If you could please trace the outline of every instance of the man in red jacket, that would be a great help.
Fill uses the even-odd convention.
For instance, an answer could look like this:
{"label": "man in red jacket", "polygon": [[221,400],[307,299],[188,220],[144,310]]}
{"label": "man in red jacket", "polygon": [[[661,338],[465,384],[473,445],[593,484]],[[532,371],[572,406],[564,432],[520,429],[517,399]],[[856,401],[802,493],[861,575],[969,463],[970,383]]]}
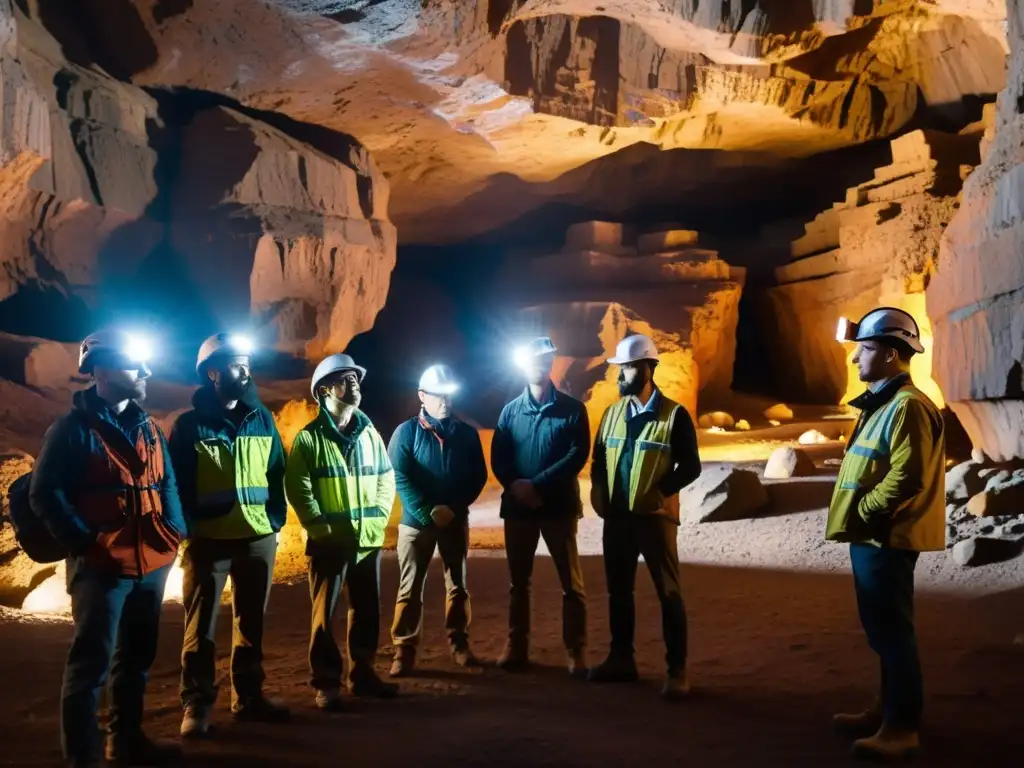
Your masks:
{"label": "man in red jacket", "polygon": [[105,758],[114,765],[159,766],[178,755],[177,745],[150,740],[141,729],[144,693],[149,669],[155,658],[164,589],[185,525],[165,438],[139,404],[146,395],[146,351],[137,340],[113,330],[90,335],[81,345],[79,371],[94,377],[94,386],[75,395],[73,410],[50,427],[32,473],[29,495],[31,508],[68,553],[67,578],[75,630],[64,673],[61,713],[62,746],[68,765],[83,768],[101,765],[97,707],[112,663],[111,702]]}

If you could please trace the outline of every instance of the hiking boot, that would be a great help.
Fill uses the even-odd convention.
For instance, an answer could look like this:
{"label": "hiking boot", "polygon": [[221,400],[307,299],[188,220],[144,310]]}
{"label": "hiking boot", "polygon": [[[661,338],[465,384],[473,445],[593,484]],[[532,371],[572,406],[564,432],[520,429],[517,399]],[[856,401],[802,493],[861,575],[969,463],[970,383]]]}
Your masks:
{"label": "hiking boot", "polygon": [[180,733],[183,738],[201,738],[208,735],[211,725],[211,712],[209,707],[197,705],[188,705],[185,709],[180,729]]}
{"label": "hiking boot", "polygon": [[851,751],[852,756],[860,758],[891,760],[902,760],[914,756],[920,749],[920,743],[918,733],[910,730],[894,728],[883,724],[878,731],[872,736],[856,740],[853,744]]}
{"label": "hiking boot", "polygon": [[351,694],[358,697],[369,697],[385,699],[395,698],[398,694],[400,689],[398,684],[383,681],[372,669],[368,671],[350,679],[348,683],[348,688]]}
{"label": "hiking boot", "polygon": [[122,768],[158,768],[169,765],[181,757],[181,749],[178,743],[164,739],[151,739],[140,731],[129,736],[112,734],[107,737],[105,747],[105,756],[108,764]]}
{"label": "hiking boot", "polygon": [[236,720],[255,722],[278,723],[287,721],[290,717],[290,710],[281,702],[262,695],[247,699],[240,700],[232,705],[232,714]]}
{"label": "hiking boot", "polygon": [[856,738],[862,738],[873,735],[881,728],[883,719],[881,711],[881,703],[877,702],[869,708],[859,713],[841,713],[833,715],[833,727],[839,733]]}
{"label": "hiking boot", "polygon": [[407,676],[413,671],[415,664],[415,650],[410,646],[398,646],[395,651],[395,655],[389,670],[389,675],[395,678]]}
{"label": "hiking boot", "polygon": [[568,673],[571,678],[579,680],[586,680],[589,672],[584,651],[573,651],[569,653],[568,664]]}
{"label": "hiking boot", "polygon": [[497,662],[497,666],[501,669],[508,672],[515,672],[524,670],[529,664],[528,652],[525,646],[511,642],[507,642]]}
{"label": "hiking boot", "polygon": [[468,645],[465,645],[452,648],[451,652],[452,660],[457,666],[465,668],[473,668],[482,666],[481,662],[475,656]]}
{"label": "hiking boot", "polygon": [[691,689],[686,668],[680,671],[674,670],[670,670],[667,675],[661,694],[666,700],[673,701],[681,700],[689,695]]}
{"label": "hiking boot", "polygon": [[318,709],[325,712],[340,712],[344,710],[340,689],[334,688],[332,689],[318,689],[316,693],[315,702]]}
{"label": "hiking boot", "polygon": [[588,677],[588,682],[603,683],[630,683],[639,681],[639,676],[634,657],[611,654],[598,666],[590,669]]}

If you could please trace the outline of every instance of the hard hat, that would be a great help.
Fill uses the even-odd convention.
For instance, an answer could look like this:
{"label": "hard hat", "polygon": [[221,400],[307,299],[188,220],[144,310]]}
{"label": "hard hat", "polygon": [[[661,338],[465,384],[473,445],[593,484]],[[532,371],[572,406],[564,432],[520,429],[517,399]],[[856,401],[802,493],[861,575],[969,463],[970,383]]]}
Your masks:
{"label": "hard hat", "polygon": [[647,336],[640,334],[635,334],[625,338],[618,343],[615,356],[607,360],[608,364],[620,365],[627,364],[643,360],[650,360],[657,361],[659,357],[658,351],[653,341]]}
{"label": "hard hat", "polygon": [[352,370],[357,373],[360,383],[364,378],[367,372],[365,368],[356,365],[352,357],[346,354],[338,353],[329,356],[320,362],[314,371],[311,382],[311,393],[314,399],[318,399],[316,390],[321,381],[331,375],[339,372]]}
{"label": "hard hat", "polygon": [[920,330],[912,315],[901,309],[889,307],[884,307],[871,310],[857,324],[845,318],[839,320],[836,337],[838,341],[845,341],[888,340],[901,342],[916,353],[925,352],[920,340]]}
{"label": "hard hat", "polygon": [[152,355],[152,346],[148,339],[138,335],[127,333],[118,329],[103,329],[88,336],[80,345],[79,372],[83,374],[92,374],[95,365],[105,357],[109,360],[110,366],[126,370],[138,370],[141,377],[147,377],[152,374],[147,364]]}
{"label": "hard hat", "polygon": [[253,353],[255,346],[252,340],[246,336],[226,333],[218,333],[206,339],[201,346],[198,354],[196,366],[197,375],[203,376],[203,366],[216,356],[249,356]]}
{"label": "hard hat", "polygon": [[543,336],[534,339],[527,345],[515,349],[513,355],[513,360],[516,365],[521,368],[525,368],[533,358],[548,354],[557,354],[557,349],[550,338],[551,337]]}
{"label": "hard hat", "polygon": [[439,396],[452,395],[459,389],[459,385],[451,368],[445,364],[431,365],[424,371],[419,380],[418,389],[426,393]]}

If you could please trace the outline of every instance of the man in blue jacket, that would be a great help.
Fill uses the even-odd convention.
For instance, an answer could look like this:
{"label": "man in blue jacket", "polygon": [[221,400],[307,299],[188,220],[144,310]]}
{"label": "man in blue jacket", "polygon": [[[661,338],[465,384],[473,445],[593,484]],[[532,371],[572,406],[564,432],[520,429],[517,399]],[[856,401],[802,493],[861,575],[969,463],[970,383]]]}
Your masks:
{"label": "man in blue jacket", "polygon": [[524,668],[529,661],[530,587],[534,558],[539,539],[543,537],[559,577],[563,593],[563,640],[568,656],[569,675],[585,678],[586,616],[585,593],[576,540],[577,525],[582,513],[578,476],[587,461],[590,445],[589,421],[583,403],[557,390],[550,378],[556,349],[549,338],[541,337],[531,342],[520,362],[528,380],[524,393],[503,408],[493,438],[491,454],[492,470],[503,487],[501,515],[504,520],[505,543],[511,581],[508,642],[497,664],[510,672]]}
{"label": "man in blue jacket", "polygon": [[110,669],[111,699],[105,759],[114,765],[161,766],[180,752],[172,742],[150,740],[142,731],[143,702],[149,669],[155,659],[165,584],[186,527],[164,436],[141,407],[150,373],[146,360],[148,351],[140,341],[113,329],[89,336],[80,347],[79,372],[93,376],[94,386],[75,395],[73,411],[52,424],[31,475],[28,503],[67,553],[67,583],[72,605],[74,635],[65,667],[61,707],[62,746],[68,765],[83,768],[101,765],[97,707]]}
{"label": "man in blue jacket", "polygon": [[470,599],[466,584],[469,506],[477,499],[487,481],[487,469],[477,430],[453,416],[452,397],[458,388],[453,372],[447,365],[435,365],[425,370],[419,382],[420,413],[399,426],[392,436],[388,450],[395,473],[397,489],[402,502],[402,516],[398,533],[398,553],[400,577],[392,635],[396,653],[389,673],[396,678],[407,674],[414,668],[416,648],[421,631],[423,599],[427,571],[435,549],[439,550],[444,572],[446,591],[445,625],[453,660],[461,667],[478,665],[469,647]]}
{"label": "man in blue jacket", "polygon": [[258,400],[250,373],[251,343],[243,338],[219,333],[203,342],[197,360],[197,372],[204,383],[193,397],[194,408],[177,418],[169,442],[191,535],[183,556],[183,600],[185,620],[180,691],[184,713],[180,733],[186,738],[206,736],[211,725],[211,709],[216,698],[215,633],[222,592],[229,574],[232,580],[234,624],[231,659],[232,713],[236,719],[276,722],[288,719],[288,709],[263,694],[262,646],[265,612],[271,586],[277,547],[277,532],[285,525],[287,509],[284,487],[285,459],[281,439],[270,412]]}

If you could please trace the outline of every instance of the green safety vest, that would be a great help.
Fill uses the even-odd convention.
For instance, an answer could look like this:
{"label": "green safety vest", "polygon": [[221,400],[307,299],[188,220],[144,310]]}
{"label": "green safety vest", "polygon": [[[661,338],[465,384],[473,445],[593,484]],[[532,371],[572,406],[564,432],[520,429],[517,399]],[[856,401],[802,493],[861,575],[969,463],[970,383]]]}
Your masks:
{"label": "green safety vest", "polygon": [[395,495],[394,472],[381,436],[362,412],[356,411],[357,424],[352,439],[341,435],[325,410],[320,416],[297,435],[289,454],[286,475],[286,490],[289,502],[311,537],[323,537],[335,544],[360,550],[363,556],[371,550],[382,547]]}
{"label": "green safety vest", "polygon": [[239,435],[232,443],[223,437],[211,437],[195,442],[197,504],[199,508],[223,508],[232,505],[227,513],[216,517],[201,516],[195,522],[195,534],[202,538],[232,539],[271,534],[273,530],[265,508],[269,498],[269,485],[267,472],[273,444],[272,436],[257,436]]}
{"label": "green safety vest", "polygon": [[[654,418],[643,427],[636,442],[630,473],[628,500],[631,512],[660,514],[678,522],[680,517],[678,495],[658,500],[656,505],[650,501],[652,492],[656,492],[655,486],[673,467],[670,439],[674,420],[680,405],[659,393],[658,408]],[[630,397],[621,399],[609,407],[602,420],[597,439],[605,446],[608,498],[613,498],[619,462],[627,440],[627,427],[626,414]]]}

